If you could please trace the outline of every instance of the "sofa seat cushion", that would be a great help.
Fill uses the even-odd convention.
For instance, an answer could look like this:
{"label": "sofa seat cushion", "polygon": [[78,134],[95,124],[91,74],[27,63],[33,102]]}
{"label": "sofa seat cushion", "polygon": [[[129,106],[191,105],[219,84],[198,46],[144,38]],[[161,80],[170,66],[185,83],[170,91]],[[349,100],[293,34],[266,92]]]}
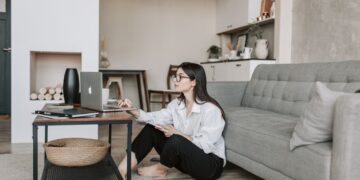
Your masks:
{"label": "sofa seat cushion", "polygon": [[[224,134],[226,147],[227,149],[240,154],[277,171],[295,179],[330,179],[331,145],[331,143],[321,143],[300,147],[291,152],[290,153],[289,146],[290,138],[296,123],[299,118],[294,116],[279,114],[274,112],[245,107],[227,107],[225,111],[227,122]],[[236,164],[241,164],[241,162],[237,162]]]}

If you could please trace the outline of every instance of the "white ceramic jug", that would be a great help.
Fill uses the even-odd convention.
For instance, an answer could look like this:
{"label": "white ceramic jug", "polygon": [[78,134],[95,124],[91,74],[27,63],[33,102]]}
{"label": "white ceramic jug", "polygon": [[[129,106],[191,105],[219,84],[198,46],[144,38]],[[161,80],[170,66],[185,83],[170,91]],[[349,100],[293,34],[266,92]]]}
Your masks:
{"label": "white ceramic jug", "polygon": [[262,59],[266,59],[268,55],[268,45],[269,45],[267,40],[265,39],[258,39],[256,42],[255,53],[257,58]]}
{"label": "white ceramic jug", "polygon": [[253,48],[247,47],[245,47],[243,53],[243,58],[246,59],[250,59],[251,58],[251,54],[253,50]]}

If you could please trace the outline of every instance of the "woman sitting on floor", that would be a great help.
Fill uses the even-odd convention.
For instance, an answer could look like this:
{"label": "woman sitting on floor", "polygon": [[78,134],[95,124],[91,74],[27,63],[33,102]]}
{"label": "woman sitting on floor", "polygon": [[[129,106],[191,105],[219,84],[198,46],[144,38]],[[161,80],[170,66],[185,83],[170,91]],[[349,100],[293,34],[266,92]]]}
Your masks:
{"label": "woman sitting on floor", "polygon": [[[138,135],[132,143],[131,154],[131,168],[136,169],[137,164],[142,161],[149,152],[154,148],[160,156],[160,163],[146,167],[138,168],[138,174],[142,176],[150,176],[157,177],[166,175],[169,168],[174,167],[196,179],[215,179],[220,177],[225,163],[225,148],[224,139],[222,135],[225,124],[224,112],[217,101],[208,95],[206,85],[206,76],[203,67],[197,64],[185,62],[180,65],[173,80],[177,91],[181,92],[180,96],[169,103],[167,107],[159,111],[153,112],[145,112],[141,110],[127,111],[131,114],[136,117],[137,121],[148,123]],[[127,168],[127,156],[121,162],[119,166],[119,170],[123,178],[126,176]],[[118,101],[121,107],[133,107],[132,102],[127,99]]]}

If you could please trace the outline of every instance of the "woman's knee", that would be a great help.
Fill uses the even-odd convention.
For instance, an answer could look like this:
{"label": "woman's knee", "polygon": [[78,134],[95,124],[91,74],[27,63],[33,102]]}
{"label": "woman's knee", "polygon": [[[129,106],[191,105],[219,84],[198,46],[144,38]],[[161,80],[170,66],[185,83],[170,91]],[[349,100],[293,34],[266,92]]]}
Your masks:
{"label": "woman's knee", "polygon": [[179,150],[179,148],[183,147],[184,144],[186,140],[185,138],[179,135],[177,135],[175,134],[171,136],[167,141],[164,147],[166,149]]}

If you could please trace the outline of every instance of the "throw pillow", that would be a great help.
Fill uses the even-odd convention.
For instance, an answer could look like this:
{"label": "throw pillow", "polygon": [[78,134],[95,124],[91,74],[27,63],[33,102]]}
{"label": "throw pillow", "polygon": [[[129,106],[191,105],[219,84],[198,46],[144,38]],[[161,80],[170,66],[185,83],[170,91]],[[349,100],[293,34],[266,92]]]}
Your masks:
{"label": "throw pillow", "polygon": [[315,94],[307,105],[303,114],[300,118],[295,127],[290,142],[290,150],[292,151],[297,147],[303,145],[315,144],[316,143],[328,141],[332,139],[332,132],[334,113],[335,104],[338,97],[348,94],[343,92],[336,92],[329,89],[321,82],[316,82],[316,90]]}

